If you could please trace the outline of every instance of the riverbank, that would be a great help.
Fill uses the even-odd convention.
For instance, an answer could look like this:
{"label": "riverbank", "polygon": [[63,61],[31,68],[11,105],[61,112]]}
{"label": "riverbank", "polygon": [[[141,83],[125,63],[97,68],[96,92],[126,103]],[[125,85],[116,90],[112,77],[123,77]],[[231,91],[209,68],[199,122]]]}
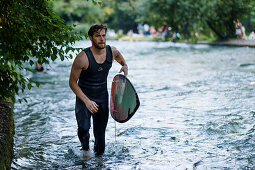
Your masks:
{"label": "riverbank", "polygon": [[217,46],[229,46],[244,47],[253,47],[254,49],[255,45],[255,41],[247,40],[227,40],[225,41],[216,41],[212,42],[204,41],[197,42],[197,44],[205,44]]}
{"label": "riverbank", "polygon": [[184,43],[193,44],[206,44],[216,46],[225,46],[242,47],[255,47],[255,41],[253,40],[238,40],[234,39],[222,41],[211,41],[213,40],[205,41],[199,41],[195,42],[195,41],[184,40],[172,39],[166,40],[162,37],[144,36],[121,36],[119,37],[109,37],[107,38],[111,40],[128,41],[167,41]]}
{"label": "riverbank", "polygon": [[14,133],[14,129],[13,110],[13,105],[10,103],[12,102],[0,102],[0,115],[1,113],[0,120],[0,169],[3,170],[7,170],[11,169],[11,165],[13,153],[13,145],[14,141],[13,139]]}

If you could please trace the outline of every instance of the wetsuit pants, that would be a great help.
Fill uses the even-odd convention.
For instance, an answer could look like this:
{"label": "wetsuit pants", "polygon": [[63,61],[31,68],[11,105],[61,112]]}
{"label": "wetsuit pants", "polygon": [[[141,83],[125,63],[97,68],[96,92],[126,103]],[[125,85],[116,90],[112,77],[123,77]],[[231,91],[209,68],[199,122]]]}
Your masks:
{"label": "wetsuit pants", "polygon": [[94,148],[95,153],[96,155],[100,155],[104,153],[105,147],[105,132],[108,120],[109,114],[108,101],[106,101],[102,103],[97,103],[99,106],[98,112],[91,114],[91,113],[87,108],[84,102],[82,101],[77,97],[76,98],[75,113],[78,126],[78,136],[84,150],[88,150],[89,148],[89,139],[90,137],[89,130],[91,126],[91,115],[93,119],[93,131],[95,139]]}

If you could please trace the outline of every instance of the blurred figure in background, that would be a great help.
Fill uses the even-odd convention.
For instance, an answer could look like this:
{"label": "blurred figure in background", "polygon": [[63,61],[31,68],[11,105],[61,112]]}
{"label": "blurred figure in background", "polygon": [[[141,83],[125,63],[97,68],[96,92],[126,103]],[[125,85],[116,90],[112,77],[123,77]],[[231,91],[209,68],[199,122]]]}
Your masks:
{"label": "blurred figure in background", "polygon": [[147,36],[151,33],[149,33],[150,28],[148,24],[144,24],[144,35]]}
{"label": "blurred figure in background", "polygon": [[46,69],[42,66],[42,65],[37,62],[36,63],[36,70],[39,72],[46,72],[48,70]]}
{"label": "blurred figure in background", "polygon": [[236,31],[236,35],[238,40],[241,39],[242,39],[242,25],[240,21],[239,20],[238,18],[236,22],[234,19],[233,23],[235,24]]}
{"label": "blurred figure in background", "polygon": [[254,31],[252,31],[249,36],[248,39],[249,40],[255,40],[255,35]]}
{"label": "blurred figure in background", "polygon": [[242,24],[242,29],[241,27],[242,31],[242,40],[245,40],[246,38],[245,28]]}
{"label": "blurred figure in background", "polygon": [[157,32],[154,26],[150,26],[150,35],[156,35],[157,33]]}
{"label": "blurred figure in background", "polygon": [[144,28],[142,24],[138,24],[137,28],[139,36],[140,35],[142,35],[144,31]]}

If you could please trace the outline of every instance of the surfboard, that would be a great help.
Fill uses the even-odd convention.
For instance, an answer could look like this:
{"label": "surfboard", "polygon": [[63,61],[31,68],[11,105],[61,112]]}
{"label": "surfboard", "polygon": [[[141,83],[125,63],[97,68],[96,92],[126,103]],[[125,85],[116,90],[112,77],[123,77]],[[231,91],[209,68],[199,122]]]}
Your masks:
{"label": "surfboard", "polygon": [[139,107],[140,106],[140,102],[138,96],[134,87],[130,81],[127,77],[121,74],[117,74],[113,79],[112,83],[110,101],[110,110],[112,118],[116,121],[120,123],[123,123],[128,121],[135,113]]}

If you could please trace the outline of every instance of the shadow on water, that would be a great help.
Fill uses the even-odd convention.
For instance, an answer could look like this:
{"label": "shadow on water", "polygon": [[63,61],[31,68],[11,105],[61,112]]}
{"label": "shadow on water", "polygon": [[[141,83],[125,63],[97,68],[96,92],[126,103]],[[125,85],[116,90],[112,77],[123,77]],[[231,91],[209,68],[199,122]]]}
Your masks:
{"label": "shadow on water", "polygon": [[[129,66],[129,78],[136,89],[140,98],[141,106],[132,119],[123,124],[116,123],[110,117],[106,131],[106,150],[104,155],[100,157],[92,156],[91,160],[83,161],[81,157],[80,145],[77,135],[77,126],[74,111],[75,96],[69,87],[68,82],[72,60],[50,62],[48,73],[25,73],[26,76],[42,83],[39,88],[34,87],[17,98],[27,97],[28,102],[16,103],[14,108],[15,130],[15,138],[14,157],[12,169],[250,169],[255,167],[255,141],[254,137],[255,129],[255,69],[254,65],[255,48],[247,48],[212,47],[205,45],[193,45],[180,43],[158,42],[128,42],[110,41],[109,43],[119,49],[125,57]],[[109,74],[108,83],[108,91],[114,75],[119,72],[120,66],[115,62]],[[85,47],[90,45],[89,41],[81,41],[76,44],[77,47]],[[94,140],[92,130],[90,144],[93,149]]]}

